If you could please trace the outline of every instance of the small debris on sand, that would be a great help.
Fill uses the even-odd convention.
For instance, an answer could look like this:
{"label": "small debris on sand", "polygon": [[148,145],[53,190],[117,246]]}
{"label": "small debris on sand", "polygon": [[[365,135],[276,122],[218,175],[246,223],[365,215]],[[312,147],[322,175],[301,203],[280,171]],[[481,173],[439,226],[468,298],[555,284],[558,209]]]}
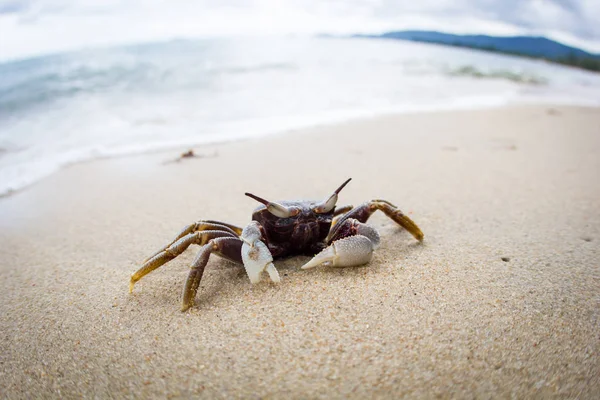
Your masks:
{"label": "small debris on sand", "polygon": [[193,150],[192,151],[191,149],[186,152],[181,154],[180,158],[189,158],[196,157],[196,155]]}
{"label": "small debris on sand", "polygon": [[441,150],[448,151],[458,151],[458,147],[454,146],[445,146],[441,148],[443,149]]}
{"label": "small debris on sand", "polygon": [[175,159],[166,161],[162,164],[176,163],[180,162],[185,159],[192,158],[209,158],[218,157],[218,152],[216,151],[212,154],[208,155],[198,154],[195,153],[193,149],[188,150],[188,151],[181,153],[179,157]]}

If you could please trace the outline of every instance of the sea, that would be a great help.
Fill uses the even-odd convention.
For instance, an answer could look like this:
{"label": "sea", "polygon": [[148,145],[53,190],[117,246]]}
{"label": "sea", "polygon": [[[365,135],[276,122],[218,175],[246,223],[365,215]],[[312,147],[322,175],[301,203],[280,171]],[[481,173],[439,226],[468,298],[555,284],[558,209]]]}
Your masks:
{"label": "sea", "polygon": [[181,40],[78,51],[0,63],[0,196],[19,190],[71,164],[105,157],[120,157],[282,133],[295,129],[387,114],[487,108],[523,104],[542,104],[600,106],[600,74],[537,60],[446,46],[383,39],[285,36]]}

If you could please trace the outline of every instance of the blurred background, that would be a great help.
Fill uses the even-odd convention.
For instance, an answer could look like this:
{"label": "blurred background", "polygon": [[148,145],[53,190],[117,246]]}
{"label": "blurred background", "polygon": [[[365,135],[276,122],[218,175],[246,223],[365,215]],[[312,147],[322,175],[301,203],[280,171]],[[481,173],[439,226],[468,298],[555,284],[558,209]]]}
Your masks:
{"label": "blurred background", "polygon": [[529,0],[491,1],[487,0],[359,1],[189,1],[129,0],[0,0],[0,196],[14,192],[72,163],[103,157],[124,156],[209,143],[218,143],[310,126],[387,113],[479,108],[528,103],[600,105],[600,23],[600,2],[593,0]]}

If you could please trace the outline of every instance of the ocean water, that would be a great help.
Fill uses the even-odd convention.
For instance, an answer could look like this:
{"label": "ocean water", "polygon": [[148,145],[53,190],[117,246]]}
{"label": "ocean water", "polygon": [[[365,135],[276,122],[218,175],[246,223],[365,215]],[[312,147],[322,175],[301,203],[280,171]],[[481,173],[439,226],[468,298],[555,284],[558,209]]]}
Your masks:
{"label": "ocean water", "polygon": [[0,64],[0,196],[20,189],[70,164],[96,158],[122,156],[209,143],[224,142],[314,125],[395,112],[413,112],[435,110],[474,109],[524,103],[570,104],[600,106],[600,75],[540,61],[442,46],[389,40],[283,37],[279,38],[254,38],[187,40],[85,51],[30,59]]}

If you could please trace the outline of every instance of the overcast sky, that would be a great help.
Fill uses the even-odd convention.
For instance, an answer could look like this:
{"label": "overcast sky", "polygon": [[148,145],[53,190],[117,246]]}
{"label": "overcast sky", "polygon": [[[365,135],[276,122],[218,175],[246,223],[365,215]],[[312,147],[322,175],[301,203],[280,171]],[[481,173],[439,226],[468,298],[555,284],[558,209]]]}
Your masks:
{"label": "overcast sky", "polygon": [[434,29],[459,33],[522,34],[543,34],[560,41],[600,53],[600,0],[330,0],[169,0],[0,0],[0,61],[53,52],[116,44],[195,37],[246,34],[313,33],[339,33],[378,32],[401,29]]}

